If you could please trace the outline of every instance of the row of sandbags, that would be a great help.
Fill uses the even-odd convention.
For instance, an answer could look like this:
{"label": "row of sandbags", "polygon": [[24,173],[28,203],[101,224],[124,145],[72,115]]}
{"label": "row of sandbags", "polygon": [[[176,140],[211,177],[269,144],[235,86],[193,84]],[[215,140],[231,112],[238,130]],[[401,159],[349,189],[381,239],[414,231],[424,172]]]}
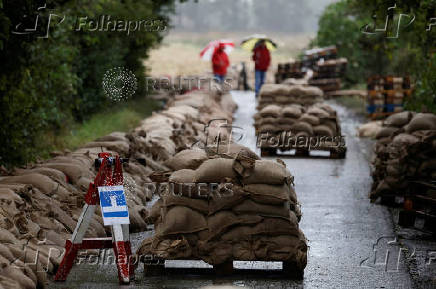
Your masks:
{"label": "row of sandbags", "polygon": [[[151,155],[155,160],[164,161],[172,156],[181,149],[188,148],[201,142],[205,142],[206,135],[214,129],[209,124],[216,127],[223,122],[231,123],[233,113],[237,107],[230,94],[222,94],[218,92],[210,92],[201,90],[197,90],[181,95],[177,95],[167,103],[167,109],[155,113],[150,117],[146,119],[128,136],[132,143],[133,149],[138,156],[138,153]],[[223,120],[220,122],[215,122],[212,120]]]}
{"label": "row of sandbags", "polygon": [[[54,152],[54,158],[15,169],[0,177],[0,201],[2,205],[0,213],[0,237],[2,241],[0,256],[2,267],[0,271],[0,288],[29,288],[44,287],[46,278],[45,272],[54,273],[60,261],[66,239],[70,238],[83,207],[89,183],[95,179],[94,160],[98,157],[98,153],[103,151],[130,158],[129,163],[124,165],[124,185],[130,218],[130,228],[132,232],[146,230],[148,214],[145,203],[150,200],[152,191],[143,189],[151,182],[149,176],[155,171],[164,171],[169,170],[161,161],[173,155],[191,142],[204,139],[204,128],[208,121],[214,117],[229,118],[235,109],[235,105],[230,96],[201,91],[177,97],[162,111],[143,121],[142,125],[129,134],[121,133],[113,133],[86,144],[76,151]],[[109,228],[103,226],[103,221],[98,207],[95,216],[85,237],[104,237],[110,233]],[[33,258],[38,250],[43,255],[35,265],[23,265]],[[146,160],[146,166],[141,165],[135,158],[142,158]],[[20,266],[11,266],[13,261]],[[201,94],[202,101],[198,100]]]}
{"label": "row of sandbags", "polygon": [[324,94],[322,90],[314,86],[300,85],[276,84],[264,84],[261,89],[259,93],[258,106],[258,110],[260,110],[266,106],[273,104],[282,106],[291,104],[312,105],[319,102],[323,101]]}
{"label": "row of sandbags", "polygon": [[312,136],[323,136],[332,137],[340,135],[340,129],[338,122],[336,111],[328,105],[320,103],[318,103],[311,106],[307,107],[296,104],[288,105],[283,107],[276,105],[269,105],[264,108],[254,116],[255,122],[255,126],[257,134],[269,133],[271,135],[279,134],[283,132],[290,132],[296,136],[303,136],[307,137]]}
{"label": "row of sandbags", "polygon": [[234,260],[256,261],[284,261],[293,264],[295,271],[303,272],[307,261],[307,242],[298,224],[301,216],[296,194],[293,187],[293,178],[282,161],[260,160],[258,156],[243,146],[232,144],[214,153],[207,153],[203,150],[184,150],[167,161],[168,166],[175,169],[166,182],[159,185],[168,187],[163,192],[158,202],[154,204],[150,216],[155,225],[155,235],[144,240],[137,252],[139,258],[152,255],[164,259],[200,259],[210,264],[215,265]]}
{"label": "row of sandbags", "polygon": [[[69,238],[74,230],[84,204],[84,199],[90,182],[95,179],[94,161],[98,152],[107,151],[126,156],[129,151],[129,142],[122,133],[114,133],[87,144],[82,148],[73,152],[58,153],[59,155],[49,160],[28,165],[24,167],[13,169],[8,176],[0,177],[0,200],[2,204],[0,214],[0,235],[2,242],[0,257],[2,264],[0,271],[0,287],[9,288],[29,288],[44,287],[46,282],[46,273],[54,274],[64,252],[65,240]],[[126,191],[127,204],[130,208],[131,231],[145,230],[146,226],[144,219],[147,215],[146,202],[152,197],[143,193],[141,186],[149,180],[146,176],[152,170],[134,162],[130,162],[125,168],[124,180]],[[86,237],[104,237],[109,233],[108,228],[104,227],[101,215],[98,208],[96,213],[85,236]],[[32,260],[37,260],[35,265]]]}
{"label": "row of sandbags", "polygon": [[418,181],[430,182],[436,180],[436,115],[429,113],[417,113],[406,111],[401,113],[393,114],[384,121],[383,126],[378,132],[376,136],[377,142],[375,150],[375,158],[373,162],[374,170],[372,174],[374,181],[370,197],[374,200],[383,195],[396,195],[415,194],[414,183]]}

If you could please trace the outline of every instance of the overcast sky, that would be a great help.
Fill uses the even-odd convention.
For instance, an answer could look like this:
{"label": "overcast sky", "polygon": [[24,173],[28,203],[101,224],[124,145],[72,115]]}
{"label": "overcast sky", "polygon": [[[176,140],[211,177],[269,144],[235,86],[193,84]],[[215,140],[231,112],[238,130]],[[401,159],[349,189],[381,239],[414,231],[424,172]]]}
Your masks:
{"label": "overcast sky", "polygon": [[327,5],[338,1],[332,0],[200,0],[196,3],[192,0],[185,3],[177,4],[176,14],[172,20],[175,30],[183,31],[259,31],[304,32],[313,32],[317,30],[318,19]]}

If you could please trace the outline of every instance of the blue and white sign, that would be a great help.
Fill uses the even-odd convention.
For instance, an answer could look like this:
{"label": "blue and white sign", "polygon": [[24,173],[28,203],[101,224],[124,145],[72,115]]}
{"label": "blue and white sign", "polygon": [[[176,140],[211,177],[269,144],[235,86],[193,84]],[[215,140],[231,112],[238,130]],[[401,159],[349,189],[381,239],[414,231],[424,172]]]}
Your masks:
{"label": "blue and white sign", "polygon": [[129,215],[123,186],[103,186],[98,188],[100,199],[100,204],[103,218],[105,226],[117,224],[129,224]]}

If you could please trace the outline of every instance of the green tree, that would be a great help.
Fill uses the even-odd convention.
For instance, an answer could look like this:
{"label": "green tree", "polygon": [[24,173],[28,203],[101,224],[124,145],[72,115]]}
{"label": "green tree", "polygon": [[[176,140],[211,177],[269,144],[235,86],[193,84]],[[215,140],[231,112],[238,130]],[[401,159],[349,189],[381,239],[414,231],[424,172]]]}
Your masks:
{"label": "green tree", "polygon": [[[101,15],[110,15],[112,19],[125,21],[158,20],[169,28],[169,16],[174,10],[174,0],[126,0],[122,1],[112,0],[97,0],[93,1],[75,0],[0,0],[0,164],[12,165],[26,162],[34,158],[44,141],[42,136],[48,131],[56,132],[68,127],[69,123],[86,119],[96,112],[114,104],[105,97],[101,88],[101,81],[105,72],[109,69],[118,66],[123,66],[134,72],[140,82],[136,96],[144,94],[145,69],[142,64],[149,50],[160,42],[163,36],[162,28],[150,27],[149,31],[142,30],[128,34],[124,31],[75,31],[76,17],[85,17],[96,20]],[[12,32],[19,27],[32,27],[38,14],[39,24],[36,33],[18,35]],[[50,26],[48,38],[37,38],[45,33],[50,13],[65,17],[64,22],[54,21]],[[47,9],[37,10],[46,4]]]}

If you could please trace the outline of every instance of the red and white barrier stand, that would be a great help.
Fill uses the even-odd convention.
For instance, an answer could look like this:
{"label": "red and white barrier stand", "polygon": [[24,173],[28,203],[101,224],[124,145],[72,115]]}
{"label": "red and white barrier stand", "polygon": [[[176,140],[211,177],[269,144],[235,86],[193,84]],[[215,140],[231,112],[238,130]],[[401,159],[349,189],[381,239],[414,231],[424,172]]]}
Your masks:
{"label": "red and white barrier stand", "polygon": [[[131,256],[132,254],[129,233],[129,221],[128,212],[123,189],[123,182],[122,161],[118,156],[113,157],[108,153],[99,153],[99,158],[96,162],[96,169],[98,166],[98,172],[94,182],[90,183],[85,199],[85,204],[75,229],[70,240],[66,240],[65,253],[54,278],[55,281],[65,281],[69,273],[73,266],[79,250],[92,249],[100,249],[113,248],[118,271],[118,275],[120,284],[129,284],[134,278],[134,269]],[[112,237],[102,238],[83,238],[94,215],[96,207],[100,202],[104,223],[111,226]]]}

